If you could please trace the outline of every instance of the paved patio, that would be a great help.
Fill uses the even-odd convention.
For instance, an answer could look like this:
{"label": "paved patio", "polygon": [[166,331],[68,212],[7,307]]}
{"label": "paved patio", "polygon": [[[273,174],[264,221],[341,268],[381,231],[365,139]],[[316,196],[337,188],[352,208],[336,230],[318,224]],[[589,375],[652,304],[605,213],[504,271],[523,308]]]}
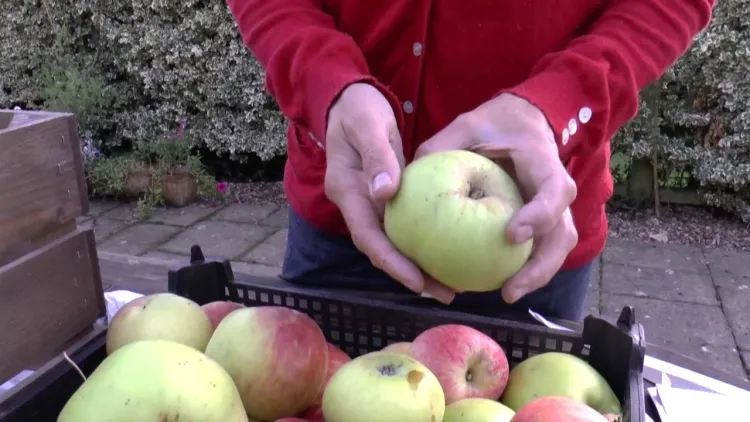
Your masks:
{"label": "paved patio", "polygon": [[[624,241],[612,238],[598,264],[598,270],[588,299],[590,312],[611,319],[616,318],[622,306],[634,306],[639,320],[644,324],[648,341],[700,360],[728,373],[745,378],[750,374],[750,254],[697,247]],[[92,202],[89,216],[81,220],[82,225],[94,228],[100,251],[112,253],[170,260],[184,260],[193,244],[199,243],[207,254],[231,259],[236,273],[276,276],[284,253],[287,229],[287,209],[282,207],[236,204],[218,207],[196,205],[180,209],[161,210],[145,221],[135,221],[130,206],[116,203]]]}

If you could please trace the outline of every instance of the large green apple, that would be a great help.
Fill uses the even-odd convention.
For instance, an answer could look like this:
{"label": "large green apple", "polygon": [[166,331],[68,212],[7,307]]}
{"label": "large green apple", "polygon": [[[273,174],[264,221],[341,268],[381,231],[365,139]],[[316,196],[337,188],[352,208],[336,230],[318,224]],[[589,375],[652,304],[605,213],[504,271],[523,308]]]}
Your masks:
{"label": "large green apple", "polygon": [[438,380],[430,370],[413,358],[403,353],[377,351],[366,354],[354,359],[340,367],[330,380],[324,392],[322,408],[324,417],[327,422],[430,422],[443,420],[445,408],[445,397]]}
{"label": "large green apple", "polygon": [[528,259],[532,248],[532,240],[517,245],[510,242],[506,234],[506,227],[512,215],[523,206],[523,199],[514,181],[498,164],[483,156],[463,149],[433,153],[410,163],[403,172],[399,192],[385,205],[384,226],[387,236],[399,251],[418,265],[428,274],[445,285],[460,291],[490,291],[499,289],[507,279],[516,273]]}
{"label": "large green apple", "polygon": [[244,422],[248,421],[239,393],[229,374],[215,362],[191,347],[170,340],[141,340],[121,347],[108,356],[66,403],[58,417],[57,422],[97,422],[170,421],[191,422]]}
{"label": "large green apple", "polygon": [[559,352],[547,352],[529,358],[521,362],[511,370],[508,384],[501,399],[502,403],[517,412],[524,406],[539,397],[555,396],[566,397],[587,405],[601,413],[618,415],[622,413],[621,404],[608,383],[595,369],[582,359],[570,354]]}
{"label": "large green apple", "polygon": [[468,398],[454,402],[446,407],[443,422],[510,422],[515,413],[514,411],[504,405],[493,400],[482,398]]}

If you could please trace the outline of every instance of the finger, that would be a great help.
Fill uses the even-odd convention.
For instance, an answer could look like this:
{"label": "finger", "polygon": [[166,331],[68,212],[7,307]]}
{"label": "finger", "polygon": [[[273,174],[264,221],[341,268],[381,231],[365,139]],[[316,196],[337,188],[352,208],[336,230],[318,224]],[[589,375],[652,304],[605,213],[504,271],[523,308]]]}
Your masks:
{"label": "finger", "polygon": [[575,247],[578,238],[568,211],[565,219],[547,235],[539,238],[538,246],[526,264],[512,277],[505,283],[502,289],[502,296],[506,303],[514,303],[524,296],[548,284],[561,267],[570,251]]}
{"label": "finger", "polygon": [[450,304],[455,297],[456,293],[454,290],[437,281],[428,275],[423,274],[424,284],[424,288],[422,294],[423,297],[431,297],[445,304]]}
{"label": "finger", "polygon": [[351,192],[339,198],[336,202],[346,222],[351,234],[352,241],[359,250],[369,257],[373,265],[381,270],[416,293],[421,293],[424,289],[424,280],[421,271],[410,261],[397,251],[381,229],[380,224],[372,207],[369,198],[355,192]]}
{"label": "finger", "polygon": [[576,185],[563,169],[559,172],[555,172],[544,180],[534,196],[512,216],[507,229],[507,233],[510,241],[516,243],[522,243],[536,236],[541,236],[549,232],[560,222],[560,218],[576,197]]}
{"label": "finger", "polygon": [[469,114],[465,114],[458,117],[443,129],[424,142],[417,148],[414,158],[415,160],[422,157],[436,152],[448,150],[467,149],[472,145],[474,138],[474,118]]}
{"label": "finger", "polygon": [[402,143],[395,121],[385,127],[381,127],[370,125],[362,125],[355,133],[347,134],[352,137],[350,141],[360,155],[364,172],[368,180],[370,193],[376,200],[388,200],[397,192],[404,160],[403,158]]}

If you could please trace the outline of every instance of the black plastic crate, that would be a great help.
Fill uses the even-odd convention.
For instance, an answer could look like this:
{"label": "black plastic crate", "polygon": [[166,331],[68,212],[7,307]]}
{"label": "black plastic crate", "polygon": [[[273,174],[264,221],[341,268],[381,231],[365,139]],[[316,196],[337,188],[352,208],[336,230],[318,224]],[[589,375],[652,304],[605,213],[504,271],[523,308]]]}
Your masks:
{"label": "black plastic crate", "polygon": [[217,300],[232,300],[250,307],[272,305],[289,307],[305,313],[314,319],[320,326],[327,339],[353,357],[380,349],[390,343],[413,340],[419,333],[433,326],[452,323],[468,325],[485,333],[498,342],[505,351],[511,367],[529,357],[542,352],[555,351],[570,353],[583,358],[602,374],[620,400],[623,408],[623,422],[646,422],[643,373],[645,353],[645,339],[642,324],[636,323],[633,309],[629,306],[623,309],[616,325],[597,317],[586,316],[581,333],[550,329],[521,315],[510,315],[506,319],[453,311],[437,305],[435,301],[416,298],[412,295],[387,294],[372,292],[359,292],[303,287],[269,278],[235,279],[229,261],[206,260],[198,245],[191,249],[191,260],[188,265],[169,273],[169,291],[189,298],[202,305]]}
{"label": "black plastic crate", "polygon": [[[303,311],[317,321],[329,341],[354,356],[378,349],[392,342],[410,341],[425,329],[439,324],[458,323],[473,327],[496,339],[506,352],[511,366],[534,354],[549,351],[560,351],[574,354],[586,360],[605,377],[622,403],[624,415],[622,422],[645,422],[644,383],[642,373],[645,351],[643,329],[635,320],[632,308],[624,308],[616,325],[592,316],[585,318],[582,332],[563,332],[532,323],[521,315],[510,316],[505,319],[448,311],[429,300],[416,299],[411,296],[313,289],[299,287],[273,279],[260,278],[235,280],[231,266],[227,261],[204,260],[200,248],[193,247],[191,265],[169,272],[169,290],[202,304],[217,300],[232,300],[250,306],[279,305]],[[79,375],[67,361],[59,361],[46,368],[44,374],[0,401],[0,422],[54,422],[62,408],[82,382]],[[106,330],[101,330],[69,357],[88,375],[105,359]]]}

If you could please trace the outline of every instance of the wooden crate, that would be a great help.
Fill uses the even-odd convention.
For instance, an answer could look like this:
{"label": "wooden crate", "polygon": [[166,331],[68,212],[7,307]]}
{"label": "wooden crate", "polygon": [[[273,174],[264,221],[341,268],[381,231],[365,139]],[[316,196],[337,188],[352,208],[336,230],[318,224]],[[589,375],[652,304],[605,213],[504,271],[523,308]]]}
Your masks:
{"label": "wooden crate", "polygon": [[78,230],[75,219],[89,210],[81,154],[74,115],[64,113],[14,111],[0,110],[0,200],[0,334],[0,384],[23,370],[35,370],[41,367],[78,337],[91,330],[97,319],[106,315],[94,236],[92,230]]}
{"label": "wooden crate", "polygon": [[75,119],[72,114],[0,110],[0,191],[0,267],[37,248],[47,242],[76,229],[75,222],[77,217],[88,212],[88,202],[82,161]]}

